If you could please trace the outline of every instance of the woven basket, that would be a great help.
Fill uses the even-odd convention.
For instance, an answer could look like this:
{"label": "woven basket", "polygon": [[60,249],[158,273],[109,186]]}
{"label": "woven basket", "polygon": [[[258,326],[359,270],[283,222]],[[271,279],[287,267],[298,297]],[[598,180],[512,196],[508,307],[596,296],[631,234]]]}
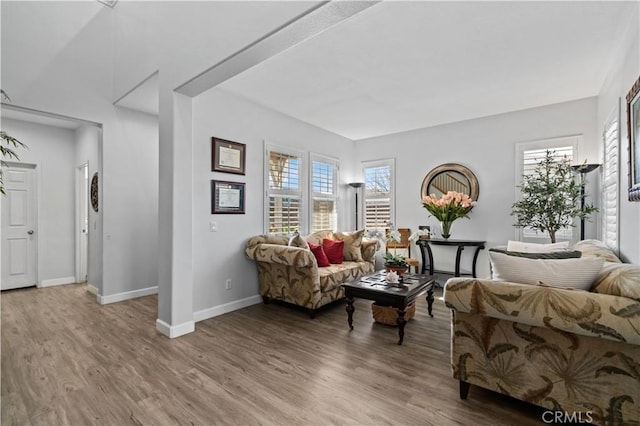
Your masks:
{"label": "woven basket", "polygon": [[[388,325],[397,326],[397,320],[398,316],[396,307],[378,305],[374,302],[372,305],[372,310],[374,321],[384,324]],[[405,320],[409,320],[415,316],[416,308],[414,302],[411,302],[405,309]]]}

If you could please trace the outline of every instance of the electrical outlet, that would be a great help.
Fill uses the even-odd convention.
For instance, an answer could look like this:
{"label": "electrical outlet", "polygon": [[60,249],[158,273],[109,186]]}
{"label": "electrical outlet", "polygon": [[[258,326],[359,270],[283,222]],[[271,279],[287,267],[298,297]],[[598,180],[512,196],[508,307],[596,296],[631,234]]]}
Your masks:
{"label": "electrical outlet", "polygon": [[230,279],[226,279],[225,283],[225,287],[228,291],[229,290],[232,288],[232,280]]}
{"label": "electrical outlet", "polygon": [[210,232],[215,232],[217,231],[217,227],[216,222],[212,221],[210,223]]}

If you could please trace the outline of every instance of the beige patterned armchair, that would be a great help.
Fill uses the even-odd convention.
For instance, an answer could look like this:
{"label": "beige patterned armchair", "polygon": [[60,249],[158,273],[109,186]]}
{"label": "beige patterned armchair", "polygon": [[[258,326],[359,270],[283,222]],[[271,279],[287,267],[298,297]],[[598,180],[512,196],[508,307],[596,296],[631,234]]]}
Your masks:
{"label": "beige patterned armchair", "polygon": [[582,257],[595,256],[604,257],[606,262],[590,291],[584,291],[490,280],[455,278],[446,283],[444,297],[446,305],[452,309],[452,330],[451,363],[454,378],[460,380],[460,397],[466,399],[470,383],[519,399],[596,424],[617,425],[640,425],[640,266],[621,263],[613,253],[595,240],[579,242],[573,249],[582,251]]}
{"label": "beige patterned armchair", "polygon": [[[349,245],[345,244],[345,253],[356,250],[358,255],[350,257],[346,255],[345,259],[351,258],[359,260],[346,260],[341,263],[319,268],[315,257],[308,248],[296,246],[295,240],[286,237],[273,235],[261,235],[251,238],[247,243],[245,252],[248,257],[256,262],[258,273],[259,291],[266,304],[271,300],[278,300],[307,308],[312,319],[318,308],[345,296],[340,284],[355,280],[364,275],[374,272],[374,256],[380,245],[377,240],[361,240],[362,235],[360,231],[360,238],[356,243]],[[349,240],[349,233],[334,233],[330,231],[320,231],[302,239],[316,243],[321,242],[323,238]],[[305,245],[303,241],[297,245]]]}

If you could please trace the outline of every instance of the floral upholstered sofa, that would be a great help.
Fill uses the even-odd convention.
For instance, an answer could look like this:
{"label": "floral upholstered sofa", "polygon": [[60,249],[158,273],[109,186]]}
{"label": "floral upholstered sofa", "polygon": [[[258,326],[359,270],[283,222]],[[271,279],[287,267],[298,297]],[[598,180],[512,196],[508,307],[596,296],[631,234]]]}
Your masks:
{"label": "floral upholstered sofa", "polygon": [[[584,283],[587,291],[548,285],[544,282],[523,283],[482,279],[453,278],[446,282],[444,297],[446,305],[452,309],[452,330],[451,363],[454,378],[460,380],[460,397],[466,398],[471,384],[511,396],[589,423],[612,425],[640,425],[640,266],[622,263],[602,242],[587,239],[576,244],[572,249],[581,252],[581,259],[599,258],[602,263],[591,282]],[[562,266],[568,275],[569,268]]]}
{"label": "floral upholstered sofa", "polygon": [[[245,252],[248,257],[256,262],[258,273],[259,291],[265,303],[273,299],[286,302],[307,308],[312,319],[318,308],[344,297],[344,292],[340,285],[375,271],[374,256],[379,247],[379,240],[363,240],[363,231],[348,233],[325,231],[319,231],[304,237],[297,235],[291,238],[282,236],[266,234],[253,237],[247,243]],[[344,242],[343,262],[319,268],[317,259],[309,248],[309,243],[321,245],[325,239]]]}

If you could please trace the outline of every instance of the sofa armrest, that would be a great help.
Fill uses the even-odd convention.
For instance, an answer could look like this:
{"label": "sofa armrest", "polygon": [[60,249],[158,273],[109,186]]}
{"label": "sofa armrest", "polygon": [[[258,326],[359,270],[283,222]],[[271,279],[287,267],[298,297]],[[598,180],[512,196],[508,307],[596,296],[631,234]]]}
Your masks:
{"label": "sofa armrest", "polygon": [[636,344],[640,345],[640,302],[629,298],[560,288],[480,279],[452,278],[445,283],[444,296],[445,304],[455,311],[481,315],[536,326],[545,327],[577,334]]}
{"label": "sofa armrest", "polygon": [[275,263],[298,268],[311,267],[317,268],[317,261],[311,251],[302,248],[276,244],[261,243],[263,244],[252,245],[248,246],[245,251],[246,255],[251,259],[260,262]]}
{"label": "sofa armrest", "polygon": [[380,247],[380,242],[376,239],[369,240],[363,240],[361,244],[361,251],[363,260],[369,262],[374,262],[376,252],[377,252]]}

